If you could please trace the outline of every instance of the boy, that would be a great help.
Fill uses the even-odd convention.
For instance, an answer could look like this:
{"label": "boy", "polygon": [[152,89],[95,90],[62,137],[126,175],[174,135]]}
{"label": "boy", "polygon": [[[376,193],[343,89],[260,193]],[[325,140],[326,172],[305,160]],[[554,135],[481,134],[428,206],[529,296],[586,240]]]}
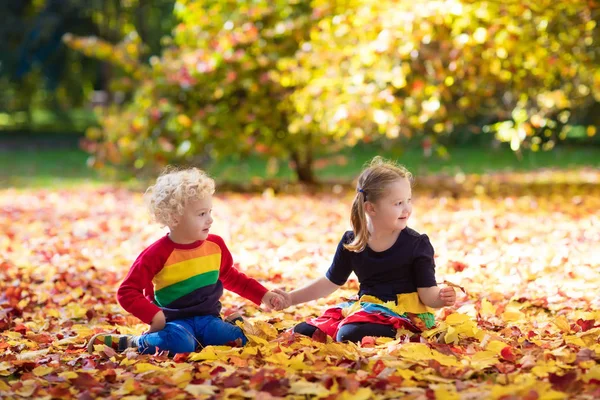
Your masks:
{"label": "boy", "polygon": [[145,196],[150,210],[157,222],[169,227],[169,233],[151,245],[139,255],[117,292],[118,302],[125,310],[151,326],[143,336],[97,333],[88,344],[88,351],[92,352],[95,344],[107,344],[119,352],[132,347],[143,353],[154,353],[156,349],[167,350],[170,354],[193,352],[198,346],[217,345],[244,345],[247,340],[241,329],[231,323],[223,321],[220,316],[221,305],[220,300],[224,288],[234,292],[258,305],[264,304],[269,308],[281,307],[284,300],[279,294],[269,291],[257,281],[236,270],[230,253],[221,237],[209,233],[212,222],[212,199],[215,189],[214,181],[198,168],[191,168],[186,170],[168,171],[158,178],[157,182],[146,191]]}

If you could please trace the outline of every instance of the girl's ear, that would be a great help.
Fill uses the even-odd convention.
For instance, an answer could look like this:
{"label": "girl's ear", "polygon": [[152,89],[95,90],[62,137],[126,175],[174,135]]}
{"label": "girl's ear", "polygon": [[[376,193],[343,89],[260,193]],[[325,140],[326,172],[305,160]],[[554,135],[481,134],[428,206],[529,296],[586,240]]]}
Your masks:
{"label": "girl's ear", "polygon": [[375,213],[375,208],[374,204],[368,201],[364,203],[365,212],[370,216],[372,217],[375,216],[376,212]]}

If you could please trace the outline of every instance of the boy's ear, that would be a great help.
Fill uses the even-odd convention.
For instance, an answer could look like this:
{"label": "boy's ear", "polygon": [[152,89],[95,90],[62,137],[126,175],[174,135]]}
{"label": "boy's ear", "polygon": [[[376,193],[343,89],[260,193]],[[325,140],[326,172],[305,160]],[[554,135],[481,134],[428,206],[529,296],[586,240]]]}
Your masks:
{"label": "boy's ear", "polygon": [[374,216],[376,214],[374,204],[368,201],[364,203],[365,212],[370,216]]}

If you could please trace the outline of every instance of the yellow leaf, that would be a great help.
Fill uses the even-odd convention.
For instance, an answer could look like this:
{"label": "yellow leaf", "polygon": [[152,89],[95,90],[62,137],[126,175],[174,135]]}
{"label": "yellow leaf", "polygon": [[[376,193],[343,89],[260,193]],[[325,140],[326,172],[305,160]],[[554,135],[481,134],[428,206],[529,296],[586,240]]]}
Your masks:
{"label": "yellow leaf", "polygon": [[290,394],[300,395],[301,396],[310,396],[325,397],[329,396],[330,392],[320,383],[312,382],[308,382],[304,380],[300,380],[292,383],[289,390]]}
{"label": "yellow leaf", "polygon": [[178,386],[181,387],[186,385],[191,381],[193,377],[191,371],[187,370],[180,370],[182,371],[178,371],[172,376],[171,380]]}
{"label": "yellow leaf", "polygon": [[67,371],[59,374],[59,377],[66,379],[66,380],[75,379],[79,376],[78,375],[76,372],[72,371]]}
{"label": "yellow leaf", "polygon": [[587,347],[586,343],[579,337],[574,335],[569,335],[564,337],[565,341],[565,343],[570,344],[572,344],[581,347]]}
{"label": "yellow leaf", "polygon": [[242,354],[241,352],[240,356],[253,356],[257,355],[258,351],[258,349],[257,347],[245,346],[243,349]]}
{"label": "yellow leaf", "polygon": [[531,371],[535,376],[542,378],[547,377],[549,373],[555,373],[559,371],[559,369],[556,365],[555,366],[553,360],[552,362],[542,363],[544,364],[539,364],[532,368]]}
{"label": "yellow leaf", "polygon": [[493,340],[488,343],[486,350],[492,351],[493,352],[497,354],[501,354],[499,353],[508,345],[505,343],[497,340]]}
{"label": "yellow leaf", "polygon": [[458,340],[458,330],[451,326],[449,326],[446,333],[444,337],[445,344],[457,342]]}
{"label": "yellow leaf", "polygon": [[48,317],[59,318],[60,316],[60,315],[59,311],[55,308],[51,308],[46,310],[46,314]]}
{"label": "yellow leaf", "polygon": [[200,384],[189,384],[183,389],[195,397],[203,395],[210,395],[208,396],[214,395],[218,387],[210,385]]}
{"label": "yellow leaf", "polygon": [[409,369],[399,369],[393,374],[401,376],[403,379],[409,381],[416,377],[416,373],[413,371]]}
{"label": "yellow leaf", "polygon": [[138,360],[134,359],[124,358],[124,360],[123,358],[119,364],[121,366],[127,366],[132,365],[138,362],[136,361]]}
{"label": "yellow leaf", "polygon": [[297,355],[290,358],[289,363],[289,367],[299,371],[311,369],[308,365],[306,365],[304,361],[305,357],[305,353],[301,353]]}
{"label": "yellow leaf", "polygon": [[477,370],[481,370],[486,368],[497,363],[498,362],[497,353],[493,351],[489,351],[481,351],[476,353],[472,355],[470,359],[470,363],[473,368]]}
{"label": "yellow leaf", "polygon": [[538,400],[560,400],[568,398],[567,394],[563,392],[556,391],[550,388],[546,388],[538,391],[539,396]]}
{"label": "yellow leaf", "polygon": [[7,383],[2,380],[0,380],[0,391],[6,392],[10,390],[11,388]]}
{"label": "yellow leaf", "polygon": [[269,344],[269,342],[261,337],[249,334],[246,334],[246,336],[249,340],[249,341],[260,345],[264,345],[268,346]]}
{"label": "yellow leaf", "polygon": [[55,370],[54,369],[54,368],[46,366],[39,366],[35,368],[32,371],[35,376],[41,377],[47,375]]}
{"label": "yellow leaf", "polygon": [[374,395],[371,389],[369,388],[360,388],[354,393],[350,393],[349,391],[345,391],[340,395],[339,399],[348,400],[366,400],[371,399]]}
{"label": "yellow leaf", "polygon": [[135,366],[135,372],[138,373],[142,373],[150,371],[161,371],[165,369],[163,368],[152,364],[146,363],[137,363]]}
{"label": "yellow leaf", "polygon": [[275,364],[286,366],[288,366],[290,361],[288,357],[285,353],[279,352],[281,353],[275,353],[268,357],[265,357],[265,361],[271,362]]}
{"label": "yellow leaf", "polygon": [[589,383],[589,381],[593,379],[599,381],[600,381],[600,365],[596,365],[592,367],[583,375],[583,379],[585,383]]}
{"label": "yellow leaf", "polygon": [[570,325],[568,321],[563,315],[557,317],[552,321],[562,332],[569,333],[571,330]]}
{"label": "yellow leaf", "polygon": [[18,339],[22,338],[22,334],[18,332],[10,331],[6,331],[1,334],[9,339]]}
{"label": "yellow leaf", "polygon": [[525,318],[525,314],[524,314],[518,310],[514,309],[510,309],[506,308],[508,309],[502,314],[502,319],[506,322],[515,322],[523,320]]}
{"label": "yellow leaf", "polygon": [[22,360],[33,360],[38,358],[48,353],[50,349],[48,348],[44,349],[35,351],[24,352],[17,355],[17,359]]}
{"label": "yellow leaf", "polygon": [[79,304],[74,302],[69,302],[64,308],[67,312],[67,314],[68,318],[75,319],[80,319],[85,317],[88,310],[87,308],[83,307]]}
{"label": "yellow leaf", "polygon": [[483,316],[494,316],[496,315],[497,307],[493,306],[491,302],[484,298],[481,303],[481,307],[480,314]]}
{"label": "yellow leaf", "polygon": [[219,358],[211,346],[210,346],[203,348],[201,352],[198,352],[190,354],[188,358],[188,361],[193,361],[214,360],[218,360]]}
{"label": "yellow leaf", "polygon": [[19,395],[23,397],[31,397],[37,388],[38,386],[37,382],[33,380],[27,380],[23,382],[23,386],[15,392]]}
{"label": "yellow leaf", "polygon": [[116,394],[120,396],[124,396],[129,394],[133,392],[137,389],[135,380],[132,378],[128,378],[120,387],[115,393]]}
{"label": "yellow leaf", "polygon": [[430,349],[425,344],[421,343],[407,343],[399,350],[399,355],[410,360],[417,361],[429,360],[432,359],[432,353]]}
{"label": "yellow leaf", "polygon": [[456,325],[464,323],[471,320],[469,316],[464,314],[454,313],[446,317],[445,322],[450,325]]}

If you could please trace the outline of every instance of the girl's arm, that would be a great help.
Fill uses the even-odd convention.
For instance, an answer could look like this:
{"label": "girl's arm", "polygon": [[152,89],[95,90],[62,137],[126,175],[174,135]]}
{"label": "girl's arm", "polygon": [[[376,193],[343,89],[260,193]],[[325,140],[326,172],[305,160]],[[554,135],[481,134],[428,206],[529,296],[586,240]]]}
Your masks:
{"label": "girl's arm", "polygon": [[337,290],[340,286],[333,283],[326,277],[322,277],[312,282],[303,288],[297,289],[289,293],[290,297],[291,305],[295,305],[318,299],[328,296]]}
{"label": "girl's arm", "polygon": [[417,288],[418,295],[422,303],[429,307],[434,308],[441,308],[445,306],[450,306],[454,304],[456,299],[455,289],[451,287],[445,287],[441,288],[437,286],[427,287]]}

